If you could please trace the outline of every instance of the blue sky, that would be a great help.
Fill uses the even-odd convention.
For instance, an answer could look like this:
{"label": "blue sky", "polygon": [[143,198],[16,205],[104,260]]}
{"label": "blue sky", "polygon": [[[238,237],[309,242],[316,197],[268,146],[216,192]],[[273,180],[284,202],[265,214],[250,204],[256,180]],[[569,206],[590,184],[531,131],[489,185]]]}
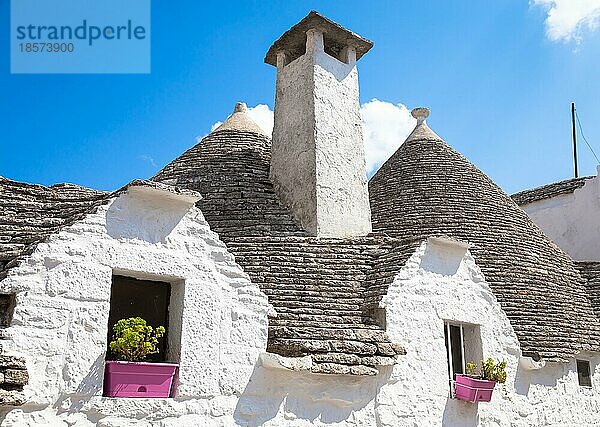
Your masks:
{"label": "blue sky", "polygon": [[[46,184],[69,182],[105,190],[116,189],[132,179],[149,177],[195,143],[195,137],[207,134],[214,123],[225,119],[238,99],[252,106],[263,103],[273,108],[275,69],[263,63],[264,54],[275,39],[313,9],[375,42],[375,47],[358,62],[362,104],[375,99],[406,107],[427,106],[432,110],[428,123],[441,136],[510,193],[572,176],[570,101],[575,100],[588,142],[600,153],[600,31],[593,28],[598,19],[596,5],[575,28],[560,17],[565,0],[541,0],[544,5],[532,5],[526,0],[504,0],[469,2],[427,1],[336,2],[284,1],[203,2],[182,0],[176,2],[154,1],[152,5],[152,73],[147,75],[10,75],[9,34],[9,0],[0,0],[0,95],[0,175],[16,180]],[[581,174],[595,174],[595,160],[583,142],[579,145]],[[389,146],[399,146],[402,140],[383,141]],[[598,5],[598,0],[582,1]]]}

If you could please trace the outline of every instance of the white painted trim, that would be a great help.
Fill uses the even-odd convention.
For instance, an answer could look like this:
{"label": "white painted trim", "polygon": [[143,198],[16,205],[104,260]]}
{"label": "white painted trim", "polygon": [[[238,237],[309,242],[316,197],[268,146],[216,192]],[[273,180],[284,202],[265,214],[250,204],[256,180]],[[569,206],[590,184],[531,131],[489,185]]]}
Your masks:
{"label": "white painted trim", "polygon": [[464,335],[463,324],[460,324],[460,331],[461,351],[461,355],[462,361],[463,373],[466,373],[466,366],[464,350]]}

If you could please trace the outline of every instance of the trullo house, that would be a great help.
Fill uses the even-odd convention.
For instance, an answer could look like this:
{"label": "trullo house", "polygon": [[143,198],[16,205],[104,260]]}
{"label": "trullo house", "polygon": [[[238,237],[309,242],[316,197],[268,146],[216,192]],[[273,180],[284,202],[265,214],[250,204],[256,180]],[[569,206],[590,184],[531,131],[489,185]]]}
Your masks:
{"label": "trullo house", "polygon": [[[576,246],[587,237],[582,235],[559,248],[552,224],[545,234],[509,196],[427,125],[428,109],[412,110],[417,123],[412,133],[371,179],[367,181],[360,116],[357,64],[374,44],[313,11],[286,32],[269,49],[264,61],[277,69],[273,136],[269,138],[248,116],[244,104],[238,103],[228,120],[150,179],[137,180],[110,194],[68,184],[47,187],[0,178],[0,291],[1,295],[0,417],[4,426],[107,426],[600,426],[600,313],[598,285],[572,259],[591,261]],[[154,361],[178,365],[168,397],[108,397],[105,388],[112,326],[119,318],[138,315],[167,330]],[[506,382],[495,384],[489,403],[478,386],[464,386],[474,397],[460,398],[458,379],[465,377],[467,365],[487,358],[506,362]],[[584,188],[599,197],[596,181],[586,181]],[[600,219],[589,216],[596,230]]]}

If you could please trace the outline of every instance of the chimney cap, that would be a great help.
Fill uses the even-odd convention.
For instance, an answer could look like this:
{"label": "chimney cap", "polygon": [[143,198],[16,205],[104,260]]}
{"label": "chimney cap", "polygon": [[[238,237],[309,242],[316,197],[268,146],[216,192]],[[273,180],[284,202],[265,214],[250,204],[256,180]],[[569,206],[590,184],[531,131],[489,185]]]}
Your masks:
{"label": "chimney cap", "polygon": [[414,108],[411,112],[411,114],[416,120],[417,118],[417,125],[423,123],[430,113],[429,109],[425,107],[416,107],[418,108]]}
{"label": "chimney cap", "polygon": [[277,53],[281,51],[285,51],[289,53],[294,57],[299,57],[304,53],[307,39],[306,33],[309,29],[313,29],[317,28],[323,32],[326,39],[337,47],[338,51],[349,45],[354,47],[356,51],[356,60],[359,59],[373,47],[373,42],[358,35],[323,16],[315,11],[311,11],[308,15],[283,34],[269,49],[265,57],[264,62],[277,67]]}

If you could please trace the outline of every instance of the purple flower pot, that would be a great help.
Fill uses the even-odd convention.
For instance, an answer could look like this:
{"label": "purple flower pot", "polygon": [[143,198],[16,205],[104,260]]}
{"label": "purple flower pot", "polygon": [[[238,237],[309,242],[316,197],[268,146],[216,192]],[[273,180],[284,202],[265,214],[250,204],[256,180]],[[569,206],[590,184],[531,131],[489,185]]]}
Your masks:
{"label": "purple flower pot", "polygon": [[127,362],[123,361],[106,361],[104,381],[104,396],[109,397],[161,398],[170,398],[172,385],[178,366],[177,364],[161,363]]}
{"label": "purple flower pot", "polygon": [[496,383],[495,381],[476,379],[457,374],[455,382],[455,397],[458,399],[473,402],[489,402],[491,399],[492,393]]}

